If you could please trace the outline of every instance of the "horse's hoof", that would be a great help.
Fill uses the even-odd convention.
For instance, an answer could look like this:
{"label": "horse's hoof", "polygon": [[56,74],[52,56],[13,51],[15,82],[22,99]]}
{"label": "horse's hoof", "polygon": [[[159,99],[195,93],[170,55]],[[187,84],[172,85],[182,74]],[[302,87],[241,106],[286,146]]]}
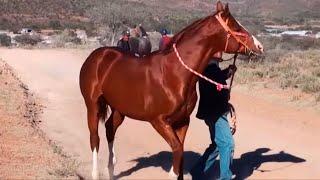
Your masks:
{"label": "horse's hoof", "polygon": [[99,172],[97,171],[92,171],[92,179],[97,180],[99,179]]}
{"label": "horse's hoof", "polygon": [[187,180],[192,180],[192,175],[189,173],[188,173],[184,175],[184,179]]}

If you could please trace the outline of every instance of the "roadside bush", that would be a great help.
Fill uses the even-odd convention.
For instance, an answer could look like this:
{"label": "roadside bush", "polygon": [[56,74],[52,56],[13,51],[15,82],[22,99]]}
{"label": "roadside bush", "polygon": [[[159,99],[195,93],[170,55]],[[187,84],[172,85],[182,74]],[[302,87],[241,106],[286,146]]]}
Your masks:
{"label": "roadside bush", "polygon": [[282,37],[263,37],[259,38],[264,46],[265,49],[268,50],[276,49],[279,50],[291,50],[289,51],[296,50],[301,50],[316,49],[320,49],[320,39],[317,39],[309,37],[300,37],[288,36],[284,36]]}
{"label": "roadside bush", "polygon": [[22,34],[24,35],[17,36],[14,38],[17,42],[18,43],[22,44],[23,45],[35,45],[43,40],[41,39],[40,35],[36,35]]}
{"label": "roadside bush", "polygon": [[62,27],[62,26],[59,20],[53,20],[49,21],[49,27],[53,29],[61,29]]}
{"label": "roadside bush", "polygon": [[68,44],[70,45],[71,42],[71,44],[75,44],[77,45],[81,44],[81,39],[79,39],[73,31],[68,30],[64,30],[62,33],[58,34],[53,37],[53,46],[56,47],[65,47],[67,43]]}
{"label": "roadside bush", "polygon": [[7,46],[5,47],[11,46],[11,37],[5,34],[0,34],[0,45],[3,46]]}

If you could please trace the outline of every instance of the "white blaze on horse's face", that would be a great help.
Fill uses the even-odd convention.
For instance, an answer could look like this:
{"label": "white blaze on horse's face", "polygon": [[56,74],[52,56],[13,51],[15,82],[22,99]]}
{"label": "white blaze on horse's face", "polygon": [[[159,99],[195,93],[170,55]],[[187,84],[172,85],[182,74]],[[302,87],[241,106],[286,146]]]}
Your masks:
{"label": "white blaze on horse's face", "polygon": [[257,49],[259,50],[263,53],[264,52],[264,48],[261,42],[257,40],[255,36],[252,35],[252,37],[254,41],[254,43]]}
{"label": "white blaze on horse's face", "polygon": [[[259,42],[255,36],[251,35],[252,38],[254,42],[255,46],[257,49],[257,50],[261,51],[262,54],[264,51],[264,49],[262,43],[260,41]],[[240,27],[241,26],[245,31],[250,32],[237,20],[236,20]]]}

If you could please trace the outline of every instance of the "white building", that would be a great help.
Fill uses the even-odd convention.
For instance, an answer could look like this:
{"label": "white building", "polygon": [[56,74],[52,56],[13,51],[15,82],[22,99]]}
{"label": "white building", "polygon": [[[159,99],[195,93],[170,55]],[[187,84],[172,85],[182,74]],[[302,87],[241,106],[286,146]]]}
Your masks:
{"label": "white building", "polygon": [[312,34],[312,32],[310,31],[304,30],[300,30],[302,31],[285,31],[281,33],[280,32],[281,36],[285,35],[292,36],[308,36]]}

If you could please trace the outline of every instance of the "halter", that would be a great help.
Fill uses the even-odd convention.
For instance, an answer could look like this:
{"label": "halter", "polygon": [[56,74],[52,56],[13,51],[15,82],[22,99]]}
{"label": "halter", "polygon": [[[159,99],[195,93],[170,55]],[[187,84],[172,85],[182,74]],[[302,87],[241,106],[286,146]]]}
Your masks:
{"label": "halter", "polygon": [[[249,36],[246,34],[241,32],[237,32],[230,29],[228,25],[229,21],[229,18],[227,18],[226,23],[223,19],[221,15],[222,13],[220,12],[219,14],[215,15],[216,18],[221,25],[228,34],[227,37],[227,39],[225,47],[225,51],[227,50],[229,42],[230,37],[232,36],[238,43],[242,44],[245,48],[245,52],[249,52],[249,55],[253,54],[253,51],[249,48],[247,44],[248,38]],[[237,36],[244,37],[245,37],[245,41],[243,41]]]}

